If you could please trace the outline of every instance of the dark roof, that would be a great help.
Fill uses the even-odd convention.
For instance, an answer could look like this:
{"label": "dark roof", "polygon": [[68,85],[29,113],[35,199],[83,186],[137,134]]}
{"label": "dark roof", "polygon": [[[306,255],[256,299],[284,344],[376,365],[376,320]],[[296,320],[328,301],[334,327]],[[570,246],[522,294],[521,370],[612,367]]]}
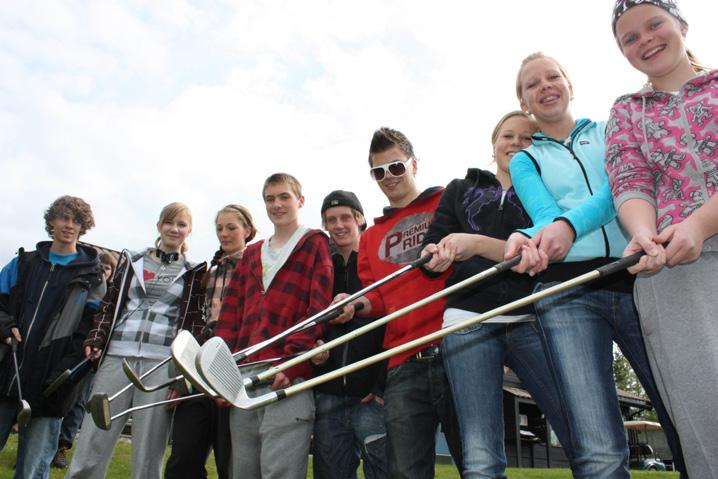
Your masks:
{"label": "dark roof", "polygon": [[[617,389],[617,393],[619,401],[622,405],[646,409],[652,408],[650,400],[634,393]],[[524,399],[532,399],[529,393],[524,389],[511,386],[504,386],[503,390],[512,395]]]}

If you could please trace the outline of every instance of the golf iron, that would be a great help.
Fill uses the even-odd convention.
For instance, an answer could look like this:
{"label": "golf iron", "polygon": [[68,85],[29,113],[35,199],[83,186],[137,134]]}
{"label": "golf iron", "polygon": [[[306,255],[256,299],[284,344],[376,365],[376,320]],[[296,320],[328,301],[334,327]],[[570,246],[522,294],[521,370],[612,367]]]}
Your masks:
{"label": "golf iron", "polygon": [[16,422],[19,428],[23,428],[29,421],[31,417],[31,408],[28,402],[23,399],[21,385],[21,381],[19,373],[19,368],[17,358],[17,340],[14,335],[11,335],[11,346],[18,392],[19,400],[17,417],[16,418]]}

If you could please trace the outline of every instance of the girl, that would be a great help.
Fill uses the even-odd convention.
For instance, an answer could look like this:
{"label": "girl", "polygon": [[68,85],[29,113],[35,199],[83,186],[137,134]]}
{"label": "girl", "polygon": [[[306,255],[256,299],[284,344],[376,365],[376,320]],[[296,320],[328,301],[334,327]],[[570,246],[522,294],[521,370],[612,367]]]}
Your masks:
{"label": "girl", "polygon": [[[550,422],[570,457],[570,442],[557,390],[541,344],[532,308],[527,307],[507,315],[498,317],[448,336],[442,341],[442,354],[456,408],[463,447],[463,464],[462,477],[505,477],[506,459],[504,448],[503,415],[503,367],[505,363],[516,372]],[[497,165],[497,174],[469,168],[466,178],[452,181],[445,190],[424,241],[425,248],[422,254],[435,253],[426,268],[434,272],[444,272],[454,263],[453,272],[447,281],[447,286],[461,281],[492,266],[503,258],[505,240],[515,229],[530,226],[531,222],[514,191],[509,173],[509,162],[517,152],[531,144],[531,134],[537,130],[537,125],[524,111],[514,111],[505,115],[497,124],[492,135],[494,155]],[[499,278],[484,281],[477,287],[451,296],[447,301],[443,324],[446,327],[532,293],[534,281],[523,275],[510,273]]]}
{"label": "girl", "polygon": [[[192,479],[208,477],[205,464],[211,448],[213,449],[219,479],[228,479],[232,477],[230,470],[231,458],[231,440],[229,426],[229,408],[217,406],[214,400],[207,397],[180,403],[175,409],[172,436],[172,451],[165,468],[165,479],[185,478]],[[211,262],[212,266],[203,279],[203,283],[206,287],[206,299],[205,308],[208,327],[213,328],[217,321],[226,287],[241,257],[247,243],[255,237],[256,231],[251,215],[245,207],[231,203],[218,211],[215,219],[216,235],[221,245]]]}
{"label": "girl", "polygon": [[[513,157],[510,168],[516,191],[534,223],[534,227],[521,230],[509,237],[506,258],[521,252],[522,259],[516,271],[534,274],[545,269],[550,261],[562,261],[551,266],[540,278],[539,288],[574,277],[620,257],[627,241],[615,215],[605,170],[604,124],[585,119],[575,120],[568,107],[573,94],[571,81],[557,60],[536,52],[524,60],[517,76],[516,92],[522,108],[536,118],[540,132],[533,135],[533,145]],[[673,428],[657,393],[647,358],[631,294],[632,278],[625,272],[553,295],[536,303],[539,327],[546,343],[547,351],[565,407],[573,452],[572,469],[576,477],[629,477],[626,439],[612,375],[613,341],[617,343],[629,361],[649,396],[663,425],[676,462],[680,464],[680,452]]]}
{"label": "girl", "polygon": [[[183,203],[171,203],[163,208],[157,226],[159,236],[154,246],[137,253],[123,252],[99,314],[95,317],[95,327],[85,341],[85,355],[101,356],[101,364],[94,378],[93,393],[116,391],[128,383],[122,368],[122,357],[127,358],[133,368],[140,373],[150,368],[170,354],[170,345],[179,329],[187,329],[198,335],[203,326],[202,311],[204,296],[201,280],[206,270],[206,264],[195,265],[186,259],[186,240],[191,231],[192,221],[190,210]],[[166,408],[150,408],[133,414],[132,433],[132,475],[134,479],[160,478],[164,452],[169,433],[170,413]],[[105,476],[114,447],[125,424],[124,420],[113,421],[110,431],[102,431],[90,420],[84,420],[77,448],[67,478],[96,478]],[[131,407],[164,399],[167,393],[162,390],[146,394],[132,389],[119,397],[111,403],[113,413]],[[159,375],[153,375],[155,380],[160,381]]]}
{"label": "girl", "polygon": [[718,394],[718,336],[713,305],[718,294],[718,197],[715,193],[718,177],[718,70],[709,71],[699,64],[685,46],[684,41],[688,26],[674,1],[618,1],[614,9],[613,28],[620,49],[631,65],[648,77],[648,84],[638,92],[620,97],[613,106],[607,132],[608,172],[615,203],[621,221],[632,237],[625,254],[641,250],[648,253],[632,271],[639,272],[634,293],[649,355],[661,395],[665,400],[685,451],[687,468],[691,477],[718,477],[718,417],[712,407]]}

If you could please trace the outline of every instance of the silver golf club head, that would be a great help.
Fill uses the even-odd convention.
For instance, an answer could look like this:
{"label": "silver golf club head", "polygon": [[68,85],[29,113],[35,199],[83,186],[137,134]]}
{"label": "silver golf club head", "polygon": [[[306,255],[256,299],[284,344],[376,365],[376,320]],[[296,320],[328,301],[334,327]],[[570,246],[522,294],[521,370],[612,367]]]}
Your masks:
{"label": "silver golf club head", "polygon": [[141,378],[131,366],[125,357],[122,361],[123,371],[134,387],[144,392],[153,392],[168,387],[176,382],[177,378],[174,378],[168,381],[154,385],[147,385],[142,382]]}
{"label": "silver golf club head", "polygon": [[15,372],[15,378],[17,382],[17,386],[19,399],[18,406],[18,412],[16,417],[16,421],[19,428],[24,427],[29,421],[31,417],[31,408],[28,401],[24,400],[23,398],[21,386],[21,379],[19,373],[19,369],[17,357],[17,341],[14,335],[11,335],[11,347]]}
{"label": "silver golf club head", "polygon": [[248,396],[242,376],[228,347],[221,337],[213,337],[203,344],[196,357],[196,367],[206,383],[220,396],[236,407],[243,409],[255,409],[280,400],[286,396],[283,390],[275,391],[253,398]]}
{"label": "silver golf club head", "polygon": [[19,428],[24,427],[29,421],[31,417],[31,408],[28,402],[24,399],[20,401],[19,410],[17,414],[16,421]]}
{"label": "silver golf club head", "polygon": [[176,366],[180,371],[186,380],[199,391],[210,396],[217,396],[216,392],[206,383],[198,371],[196,365],[196,357],[200,350],[200,346],[192,334],[186,330],[181,330],[171,344],[171,353]]}
{"label": "silver golf club head", "polygon": [[86,411],[90,413],[93,420],[99,429],[109,430],[111,422],[110,409],[110,402],[106,393],[96,393],[86,402]]}

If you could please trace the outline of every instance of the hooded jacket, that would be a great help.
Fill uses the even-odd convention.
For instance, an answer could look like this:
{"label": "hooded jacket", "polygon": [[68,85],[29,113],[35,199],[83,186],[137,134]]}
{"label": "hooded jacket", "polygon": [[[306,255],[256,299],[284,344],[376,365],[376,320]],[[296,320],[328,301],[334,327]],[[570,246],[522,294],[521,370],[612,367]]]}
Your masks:
{"label": "hooded jacket", "polygon": [[[17,352],[23,398],[29,402],[34,417],[63,417],[76,401],[79,394],[79,381],[68,381],[46,399],[43,395],[44,389],[66,369],[71,369],[83,359],[82,341],[92,326],[92,317],[106,289],[103,274],[94,248],[77,244],[78,256],[66,266],[50,263],[49,256],[51,241],[38,243],[36,251],[30,252],[19,251],[17,262],[17,278],[10,290],[0,295],[0,321],[3,337],[9,336],[11,327],[18,327],[22,338]],[[0,366],[0,390],[5,397],[17,398],[17,387],[12,354],[8,349]]]}
{"label": "hooded jacket", "polygon": [[[422,249],[431,243],[437,244],[446,236],[452,233],[480,234],[505,241],[515,229],[531,227],[531,221],[512,186],[502,199],[502,186],[492,172],[476,169],[468,169],[465,179],[454,179],[446,188],[437,207],[435,216],[423,241]],[[487,279],[472,287],[468,287],[449,296],[446,302],[446,308],[456,308],[476,312],[484,312],[528,295],[532,293],[535,281],[527,275],[521,275],[510,272]],[[447,288],[495,265],[492,261],[480,256],[474,256],[466,260],[454,263],[452,272],[446,282]],[[509,314],[519,315],[533,313],[533,307],[523,307]]]}
{"label": "hooded jacket", "polygon": [[649,85],[635,93],[619,97],[613,106],[606,133],[607,168],[616,210],[628,199],[640,198],[653,205],[657,211],[657,228],[659,232],[672,224],[680,223],[715,194],[718,183],[718,69],[697,76],[685,83],[676,94],[653,90]]}
{"label": "hooded jacket", "polygon": [[[114,277],[102,302],[100,310],[94,319],[94,328],[88,333],[83,345],[101,349],[103,359],[108,347],[114,328],[124,311],[127,303],[131,282],[136,270],[133,266],[147,251],[132,253],[125,249],[121,254]],[[206,262],[195,265],[185,260],[185,271],[182,276],[183,286],[180,307],[180,316],[176,322],[176,330],[187,329],[196,337],[200,337],[205,325],[204,309],[205,291],[202,285],[202,278],[206,271]]]}

